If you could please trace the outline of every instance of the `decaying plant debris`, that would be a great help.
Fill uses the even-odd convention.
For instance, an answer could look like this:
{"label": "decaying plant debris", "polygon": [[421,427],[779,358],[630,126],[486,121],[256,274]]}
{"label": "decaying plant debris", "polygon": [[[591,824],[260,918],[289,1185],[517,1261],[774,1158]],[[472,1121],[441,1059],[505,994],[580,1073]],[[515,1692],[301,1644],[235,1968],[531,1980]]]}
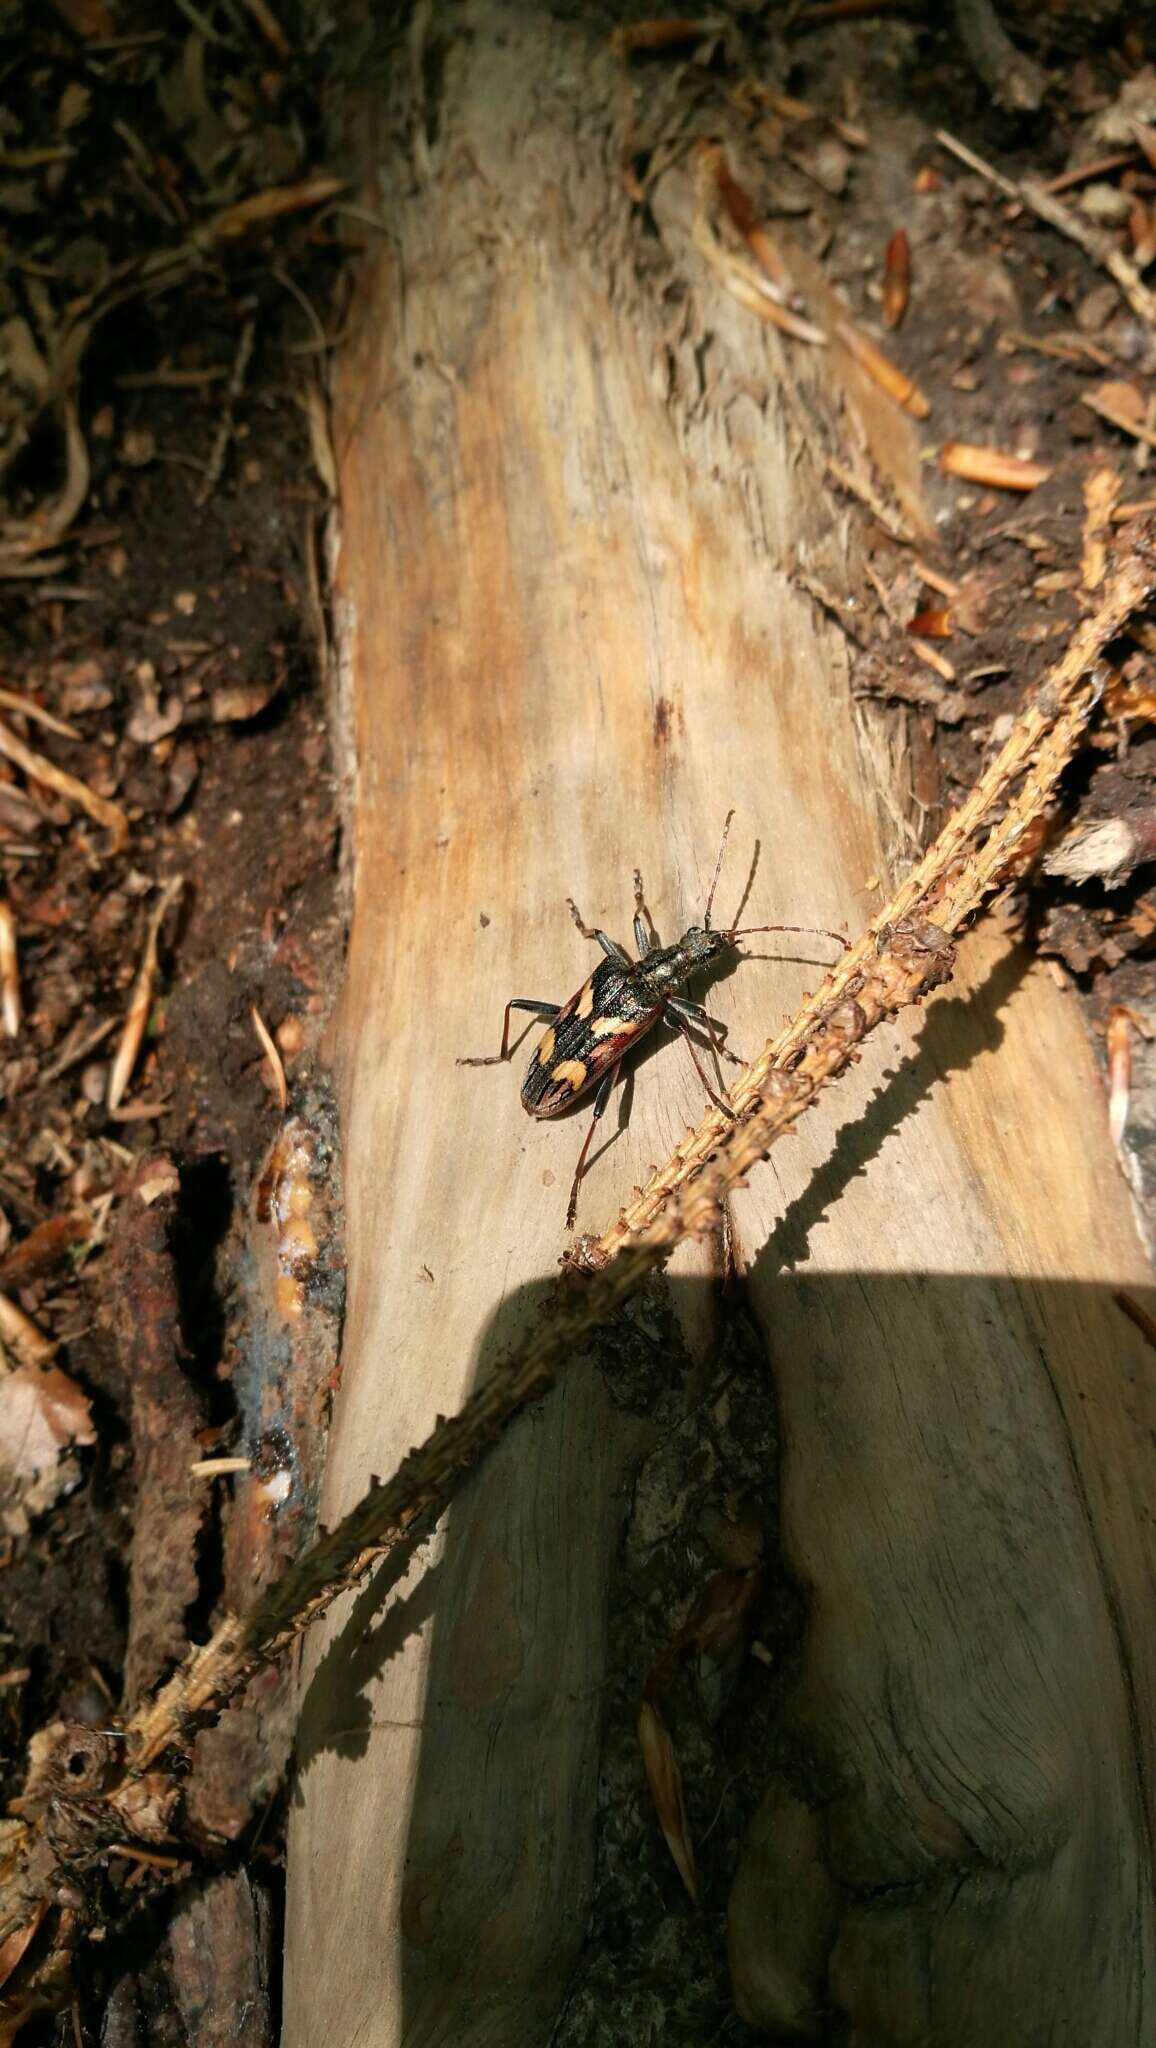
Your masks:
{"label": "decaying plant debris", "polygon": [[[181,1811],[184,1763],[197,1726],[225,1736],[226,1762],[192,1804],[211,1817],[212,1855],[275,1787],[288,1754],[284,1696],[268,1694],[269,1739],[219,1717],[250,1680],[401,1538],[428,1530],[487,1443],[684,1236],[713,1229],[723,1200],[849,1063],[871,1028],[950,977],[956,941],[991,897],[1023,878],[1046,840],[1043,942],[1080,975],[1119,966],[1138,974],[1156,925],[1142,882],[1156,839],[1121,770],[1152,718],[1149,499],[1152,223],[1156,192],[1140,93],[1124,134],[1088,138],[1099,173],[999,171],[994,141],[971,153],[964,199],[994,302],[1016,236],[1048,237],[1063,287],[941,350],[937,383],[924,299],[935,231],[877,223],[878,260],[862,296],[848,266],[837,280],[855,310],[811,299],[783,254],[796,234],[821,266],[870,135],[870,108],[810,77],[806,100],[756,78],[728,21],[623,23],[613,42],[623,68],[669,64],[696,110],[687,167],[700,203],[693,238],[703,272],[801,349],[842,349],[920,425],[943,476],[970,484],[943,558],[882,493],[860,449],[833,452],[829,471],[878,524],[856,611],[830,600],[820,562],[799,561],[798,580],[859,646],[856,694],[909,707],[919,803],[946,827],[838,969],[766,1048],[733,1090],[738,1122],[707,1116],[598,1241],[584,1240],[547,1321],[475,1399],[286,1572],[296,1530],[234,1515],[220,1624],[182,1659],[189,1608],[206,1629],[192,1547],[216,1516],[211,1487],[247,1472],[276,1504],[311,1434],[314,1485],[333,1366],[315,1358],[290,1420],[267,1394],[238,1430],[213,1387],[190,1388],[172,1239],[188,1200],[186,1165],[227,1121],[195,1069],[201,1038],[218,1032],[229,1084],[247,1090],[247,1109],[223,1142],[242,1187],[288,1106],[256,1207],[275,1227],[276,1336],[308,1322],[336,1229],[318,1214],[328,1115],[298,1117],[300,1078],[329,978],[273,890],[229,943],[245,990],[186,1008],[167,1044],[157,1033],[208,858],[190,826],[203,779],[217,798],[204,834],[226,837],[234,811],[258,805],[248,769],[230,786],[217,764],[299,704],[311,643],[325,653],[316,535],[333,469],[314,366],[341,330],[323,287],[342,252],[347,186],[295,109],[315,57],[267,7],[199,26],[120,55],[100,0],[85,15],[95,85],[62,76],[76,48],[52,46],[54,141],[7,138],[4,169],[40,207],[12,206],[24,264],[0,330],[10,380],[0,464],[10,503],[0,538],[2,586],[41,611],[25,688],[0,693],[0,813],[13,898],[0,904],[0,986],[14,1100],[42,1090],[46,1111],[0,1200],[19,1220],[0,1252],[0,1286],[46,1315],[43,1358],[14,1362],[46,1425],[16,1513],[21,1529],[74,1489],[97,1434],[88,1387],[53,1361],[83,1320],[71,1262],[147,1280],[151,1315],[117,1342],[135,1385],[119,1395],[141,1493],[121,1702],[9,1729],[32,1739],[30,1778],[0,1840],[0,1954],[16,2021],[68,2004],[73,1950],[104,1927],[99,1874],[115,1857],[126,1897],[175,1885],[199,1863],[206,1834]],[[238,653],[228,623],[230,556],[211,572],[225,624],[197,582],[134,583],[116,508],[166,470],[189,485],[180,518],[228,516],[254,462],[250,429],[274,390],[303,427],[294,460],[309,483],[252,502],[293,530],[281,577],[303,587],[298,634],[272,632],[260,663]],[[103,64],[137,90],[143,115],[122,134],[112,202],[54,247],[43,212],[76,190],[59,169],[101,136]],[[1123,1140],[1145,1017],[1107,975],[1091,1000],[1104,1021],[1111,1129]],[[112,662],[77,636],[86,596],[109,583],[163,622]],[[640,89],[623,129],[623,181],[646,209],[660,168],[661,109]],[[1089,490],[1080,532],[1061,444],[1075,412],[1116,474]],[[52,934],[79,932],[92,899],[95,943],[116,970],[52,969]],[[1057,418],[1039,432],[1020,401],[1033,363],[1060,377]],[[115,409],[88,402],[119,331],[148,337],[115,380]],[[287,814],[322,760],[316,720],[276,790]],[[919,196],[930,219],[960,160],[928,139]],[[207,346],[170,349],[162,309],[201,301]],[[267,1907],[232,1876],[213,1879],[214,1910],[267,1924]],[[990,422],[972,381],[994,361],[1024,378]],[[662,1751],[660,1777],[682,1864],[694,1868],[672,1753]],[[269,368],[282,304],[293,314],[291,361],[308,386]],[[1114,191],[1124,211],[1084,212],[1075,175]],[[1045,678],[1026,713],[1012,711],[1037,646]],[[1087,742],[1087,794],[1058,783]],[[18,1640],[7,1648],[15,1701],[30,1675]],[[310,827],[313,847],[332,853],[324,796]],[[41,866],[46,843],[64,850],[59,873]],[[1110,295],[1092,319],[1084,303],[1105,281]],[[724,97],[742,135],[713,118]],[[294,902],[309,902],[303,854]],[[62,1104],[88,1104],[75,1130]],[[793,200],[776,212],[780,171]]]}

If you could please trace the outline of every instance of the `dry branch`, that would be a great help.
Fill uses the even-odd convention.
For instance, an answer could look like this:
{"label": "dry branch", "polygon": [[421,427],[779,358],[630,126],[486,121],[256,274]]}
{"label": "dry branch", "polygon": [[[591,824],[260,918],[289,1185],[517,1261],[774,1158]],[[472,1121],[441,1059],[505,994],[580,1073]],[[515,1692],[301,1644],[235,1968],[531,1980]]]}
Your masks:
{"label": "dry branch", "polygon": [[[1100,698],[1099,656],[1156,588],[1156,552],[1151,531],[1137,526],[1122,537],[1122,563],[1110,574],[1096,612],[1082,623],[1017,720],[1003,749],[914,871],[818,992],[740,1078],[730,1095],[735,1119],[711,1112],[598,1243],[584,1245],[585,1274],[572,1270],[549,1319],[447,1420],[305,1555],[243,1620],[229,1615],[207,1643],[194,1649],[166,1686],[132,1715],[94,1798],[91,1783],[73,1788],[75,1762],[62,1762],[57,1795],[0,1841],[0,1944],[22,1927],[61,1886],[62,1876],[116,1840],[144,1832],[137,1815],[154,1822],[167,1777],[147,1770],[170,1749],[187,1745],[194,1723],[219,1713],[259,1666],[277,1656],[406,1534],[429,1528],[498,1430],[546,1389],[586,1335],[606,1320],[683,1238],[712,1229],[723,1201],[826,1086],[851,1064],[870,1029],[950,978],[954,939],[1031,856],[1034,824],[1044,815]],[[62,1729],[55,1741],[61,1759],[92,1732]]]}

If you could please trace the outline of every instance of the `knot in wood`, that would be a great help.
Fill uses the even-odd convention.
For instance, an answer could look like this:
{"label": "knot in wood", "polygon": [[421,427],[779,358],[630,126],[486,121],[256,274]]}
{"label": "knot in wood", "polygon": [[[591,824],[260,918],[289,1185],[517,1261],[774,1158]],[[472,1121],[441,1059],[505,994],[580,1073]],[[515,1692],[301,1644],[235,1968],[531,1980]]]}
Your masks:
{"label": "knot in wood", "polygon": [[29,1770],[23,1794],[10,1804],[23,1818],[36,1817],[58,1802],[73,1807],[102,1799],[122,1759],[123,1746],[113,1735],[82,1724],[55,1722],[34,1735],[29,1746]]}
{"label": "knot in wood", "polygon": [[114,1771],[117,1759],[117,1746],[112,1738],[101,1731],[79,1724],[65,1727],[53,1756],[46,1764],[46,1777],[54,1777],[56,1794],[74,1800],[85,1800],[102,1796]]}

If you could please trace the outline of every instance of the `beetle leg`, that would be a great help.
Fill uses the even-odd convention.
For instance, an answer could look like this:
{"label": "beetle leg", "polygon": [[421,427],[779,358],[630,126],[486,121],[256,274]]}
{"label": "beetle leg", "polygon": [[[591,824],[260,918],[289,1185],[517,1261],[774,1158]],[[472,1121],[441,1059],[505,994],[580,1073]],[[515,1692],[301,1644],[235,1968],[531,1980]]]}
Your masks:
{"label": "beetle leg", "polygon": [[606,1074],[599,1086],[595,1099],[592,1116],[579,1156],[572,1184],[566,1219],[566,1228],[573,1228],[576,1215],[579,1188],[588,1151],[596,1128],[605,1111],[621,1066],[620,1060]]}
{"label": "beetle leg", "polygon": [[685,1023],[697,1025],[705,1034],[716,1056],[725,1058],[741,1066],[747,1063],[729,1049],[723,1041],[727,1027],[718,1020],[711,1018],[703,1006],[684,998],[667,998],[666,1009]]}
{"label": "beetle leg", "polygon": [[499,1063],[507,1060],[510,1056],[509,1038],[510,1014],[512,1010],[526,1011],[544,1018],[553,1019],[557,1017],[561,1008],[559,1004],[533,999],[512,999],[505,1007],[501,1048],[498,1055],[465,1057],[457,1059],[459,1065],[479,1065]]}
{"label": "beetle leg", "polygon": [[571,897],[566,900],[575,924],[584,937],[599,944],[606,956],[628,972],[635,964],[625,950],[602,929],[588,926],[582,918],[576,904]]}
{"label": "beetle leg", "polygon": [[636,869],[634,873],[635,907],[633,927],[636,950],[641,961],[659,944],[651,916],[644,900],[643,885],[640,870]]}
{"label": "beetle leg", "polygon": [[718,1094],[709,1078],[699,1058],[695,1043],[685,1023],[680,1021],[677,1027],[686,1041],[697,1072],[712,1103],[727,1116],[733,1120],[737,1117],[734,1109]]}

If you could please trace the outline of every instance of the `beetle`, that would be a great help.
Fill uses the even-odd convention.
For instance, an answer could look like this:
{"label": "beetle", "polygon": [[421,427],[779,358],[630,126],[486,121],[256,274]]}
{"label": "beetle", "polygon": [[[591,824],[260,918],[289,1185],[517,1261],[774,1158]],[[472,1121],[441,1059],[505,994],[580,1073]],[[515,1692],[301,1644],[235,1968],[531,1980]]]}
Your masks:
{"label": "beetle", "polygon": [[522,1108],[537,1119],[556,1116],[592,1089],[596,1089],[591,1121],[581,1148],[571,1188],[566,1220],[567,1229],[575,1222],[579,1188],[593,1134],[604,1113],[626,1054],[657,1024],[670,1021],[685,1039],[697,1072],[712,1103],[732,1119],[735,1112],[714,1087],[701,1062],[691,1027],[704,1034],[713,1053],[740,1065],[745,1064],[722,1043],[726,1028],[699,1004],[678,993],[688,981],[746,935],[764,932],[812,933],[833,938],[846,949],[849,942],[837,932],[788,924],[717,930],[711,924],[712,907],[734,810],[727,815],[701,927],[691,925],[675,945],[661,947],[645,902],[640,871],[634,873],[635,907],[633,926],[637,960],[603,930],[586,924],[572,898],[566,902],[582,936],[598,944],[606,957],[565,1005],[528,998],[512,998],[505,1007],[501,1046],[496,1055],[459,1058],[457,1065],[482,1066],[510,1059],[510,1012],[525,1011],[550,1021],[534,1052],[521,1091]]}

